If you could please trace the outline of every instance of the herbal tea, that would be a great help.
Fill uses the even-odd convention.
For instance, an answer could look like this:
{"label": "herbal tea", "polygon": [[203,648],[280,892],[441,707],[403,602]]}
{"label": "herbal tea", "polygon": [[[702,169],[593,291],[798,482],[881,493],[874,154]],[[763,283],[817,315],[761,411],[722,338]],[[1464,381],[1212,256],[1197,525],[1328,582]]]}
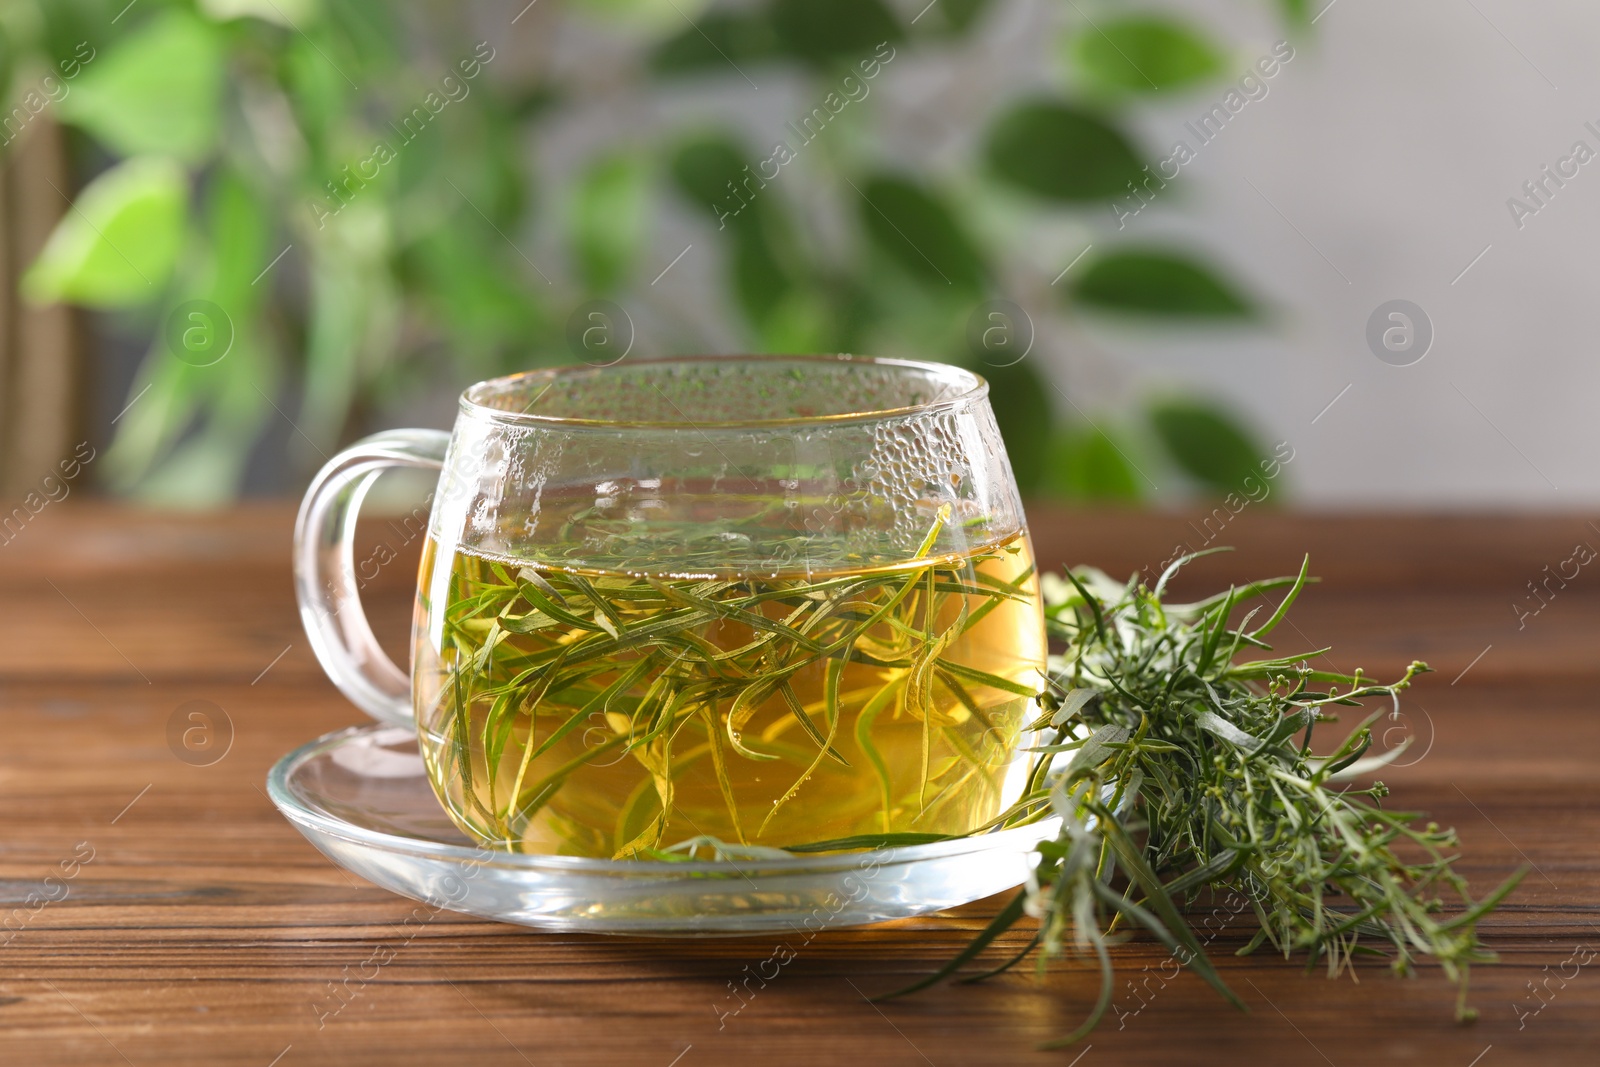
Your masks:
{"label": "herbal tea", "polygon": [[916,558],[893,565],[752,577],[659,577],[639,568],[575,568],[508,556],[442,551],[431,538],[424,551],[415,634],[414,699],[424,759],[454,821],[478,839],[518,851],[609,858],[653,858],[665,847],[702,836],[747,845],[789,846],[883,832],[965,833],[996,815],[1019,792],[1024,769],[1013,760],[1042,678],[1046,652],[1031,550],[1024,534],[957,556],[930,556],[945,508]]}

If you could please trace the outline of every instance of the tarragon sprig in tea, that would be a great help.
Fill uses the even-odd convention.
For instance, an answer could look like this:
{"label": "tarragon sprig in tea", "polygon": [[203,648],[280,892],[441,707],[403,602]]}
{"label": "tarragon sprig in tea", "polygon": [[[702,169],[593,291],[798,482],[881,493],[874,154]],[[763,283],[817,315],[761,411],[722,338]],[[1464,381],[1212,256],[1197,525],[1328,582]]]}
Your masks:
{"label": "tarragon sprig in tea", "polygon": [[[1380,806],[1386,787],[1348,785],[1396,757],[1403,748],[1368,757],[1372,724],[1427,666],[1415,661],[1393,683],[1314,668],[1307,662],[1329,650],[1241,661],[1243,651],[1262,649],[1307,582],[1307,575],[1259,582],[1191,604],[1166,603],[1165,586],[1190,556],[1178,561],[1149,589],[1135,578],[1124,586],[1087,567],[1046,589],[1048,627],[1065,650],[1052,659],[1051,686],[1037,727],[1047,735],[1024,798],[995,826],[1059,816],[1061,831],[1040,846],[1041,860],[1029,884],[954,961],[901,994],[933,984],[978,956],[998,935],[1031,913],[1040,928],[1020,955],[968,982],[989,977],[1036,953],[1039,966],[1072,953],[1096,955],[1103,975],[1099,998],[1081,1028],[1050,1045],[1072,1044],[1093,1030],[1111,1002],[1113,975],[1106,944],[1119,926],[1142,926],[1233,1004],[1244,1006],[1220,979],[1178,906],[1206,890],[1247,899],[1260,924],[1241,956],[1267,943],[1286,956],[1301,953],[1335,977],[1360,953],[1381,950],[1397,974],[1409,974],[1419,959],[1433,960],[1459,987],[1457,1018],[1474,1017],[1465,1000],[1470,965],[1495,959],[1477,936],[1477,923],[1515,887],[1521,870],[1479,901],[1452,867],[1456,832]],[[1339,705],[1355,707],[1374,697],[1385,701],[1325,756],[1314,755],[1311,736]],[[1288,590],[1268,617],[1251,629],[1261,607],[1232,622],[1242,604],[1280,588]]]}
{"label": "tarragon sprig in tea", "polygon": [[630,859],[673,859],[672,838],[716,834],[743,846],[854,831],[961,832],[1001,811],[1005,778],[1046,664],[1033,569],[1024,538],[1014,537],[955,555],[934,552],[953,510],[946,504],[909,560],[891,565],[852,563],[821,572],[719,577],[662,577],[615,568],[583,570],[456,553],[439,604],[424,606],[426,644],[420,648],[424,753],[458,825],[500,847]]}

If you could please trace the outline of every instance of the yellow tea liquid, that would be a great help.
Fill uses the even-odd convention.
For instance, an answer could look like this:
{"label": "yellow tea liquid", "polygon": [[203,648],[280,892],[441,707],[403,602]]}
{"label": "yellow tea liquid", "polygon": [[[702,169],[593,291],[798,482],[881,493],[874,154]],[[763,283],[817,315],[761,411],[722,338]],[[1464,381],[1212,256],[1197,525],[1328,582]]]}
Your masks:
{"label": "yellow tea liquid", "polygon": [[609,858],[647,858],[690,838],[779,847],[891,832],[962,833],[996,816],[1020,791],[1023,769],[1014,757],[1034,706],[1046,652],[1033,558],[1025,534],[958,556],[918,559],[889,566],[752,577],[663,577],[440,549],[431,538],[424,550],[415,635],[414,704],[427,768],[454,821],[479,840],[518,851]]}

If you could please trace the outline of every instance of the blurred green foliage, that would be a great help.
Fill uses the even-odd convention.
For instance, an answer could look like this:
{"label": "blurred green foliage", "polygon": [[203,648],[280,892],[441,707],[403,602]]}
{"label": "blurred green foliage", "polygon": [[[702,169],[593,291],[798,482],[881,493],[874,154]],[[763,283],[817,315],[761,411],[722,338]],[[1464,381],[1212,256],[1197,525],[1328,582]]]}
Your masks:
{"label": "blurred green foliage", "polygon": [[1185,472],[1204,484],[1237,490],[1257,474],[1262,455],[1258,446],[1231,421],[1212,408],[1187,399],[1171,399],[1156,402],[1150,410],[1151,422],[1163,443]]}
{"label": "blurred green foliage", "polygon": [[[990,0],[940,0],[912,19],[880,0],[756,0],[727,7],[689,0],[548,0],[518,28],[509,11],[418,0],[0,0],[8,101],[42,87],[72,131],[88,181],[23,284],[28,297],[116,313],[120,328],[152,337],[106,464],[114,489],[161,502],[205,506],[231,498],[272,419],[288,418],[306,463],[365,428],[367,413],[437,387],[576,358],[564,339],[567,314],[586,299],[645,300],[655,265],[645,266],[667,202],[676,200],[723,249],[722,296],[749,351],[909,351],[971,365],[991,379],[996,411],[1023,490],[1082,500],[1137,501],[1151,486],[1135,456],[1209,491],[1229,491],[1264,450],[1226,411],[1194,398],[1092,417],[1052,388],[1019,347],[1033,323],[973,318],[1004,292],[1006,241],[981,222],[988,204],[1025,217],[1099,216],[1150,177],[1128,110],[1154,94],[1206,90],[1231,69],[1228,49],[1191,22],[1103,3],[1068,22],[1055,89],[1001,101],[985,119],[967,167],[941,174],[912,173],[877,152],[868,85],[897,56],[958,47],[993,15]],[[576,106],[578,91],[537,62],[510,62],[515,35],[542,19],[578,19],[646,44],[631,75],[665,87],[700,83],[740,94],[776,71],[804,80],[815,103],[765,156],[732,125],[668,126],[606,146],[549,189],[535,161],[542,126]],[[1098,251],[1060,289],[1062,311],[1184,326],[1249,323],[1257,304],[1194,251],[1145,245]],[[822,240],[781,176],[797,153],[824,174],[846,241]],[[652,345],[657,353],[696,346],[688,332]],[[1286,23],[1304,24],[1304,4],[1280,0]],[[559,264],[530,257],[534,246],[563,248]]]}
{"label": "blurred green foliage", "polygon": [[1079,275],[1070,292],[1076,302],[1115,312],[1184,319],[1219,318],[1249,318],[1254,313],[1248,300],[1204,264],[1183,253],[1139,249],[1114,252],[1100,257]]}
{"label": "blurred green foliage", "polygon": [[1135,15],[1100,24],[1096,32],[1077,35],[1070,40],[1070,60],[1081,70],[1089,87],[1108,91],[1161,92],[1184,88],[1218,76],[1225,68],[1225,57],[1202,33],[1168,17]]}
{"label": "blurred green foliage", "polygon": [[1050,98],[1028,100],[1012,105],[993,122],[988,139],[988,161],[995,177],[1009,186],[1048,200],[1089,205],[1127,194],[1130,183],[1137,184],[1145,179],[1145,167],[1126,136],[1110,123],[1067,102]]}

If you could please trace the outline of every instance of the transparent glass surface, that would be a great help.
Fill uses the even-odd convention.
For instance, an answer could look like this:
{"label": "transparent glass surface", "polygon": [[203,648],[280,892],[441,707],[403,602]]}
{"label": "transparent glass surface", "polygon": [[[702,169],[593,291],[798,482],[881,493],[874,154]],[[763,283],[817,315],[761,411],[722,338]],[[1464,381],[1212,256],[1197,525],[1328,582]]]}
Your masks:
{"label": "transparent glass surface", "polygon": [[[857,854],[799,860],[773,850],[837,842],[899,844],[980,829],[1020,795],[1030,767],[1025,748],[1047,652],[1034,561],[1011,472],[980,377],[946,365],[842,357],[686,358],[601,368],[563,368],[483,382],[464,393],[454,432],[392,431],[361,442],[332,459],[310,488],[296,529],[296,586],[311,643],[339,688],[381,722],[409,727],[435,803],[426,830],[408,821],[399,836],[461,846],[532,893],[600,891],[601,883],[556,889],[527,872],[604,870],[556,862],[612,863],[665,902],[625,904],[616,922],[691,928],[697,890],[663,888],[703,878],[684,857],[759,856],[787,886],[829,887],[865,861]],[[361,610],[351,560],[355,517],[370,482],[392,465],[440,470],[419,577],[410,669],[402,672],[379,649]],[[851,922],[927,910],[1017,884],[1025,868],[991,861],[998,840],[1038,839],[1026,830],[951,846],[925,878],[910,872],[869,892]],[[371,878],[416,896],[418,869],[378,876],[370,840],[329,823],[386,827],[388,798],[365,785],[337,803],[280,803],[325,852]],[[704,897],[708,913],[755,908],[755,899],[721,886]],[[580,923],[586,904],[541,899],[528,913]],[[487,856],[543,857],[545,868]],[[774,901],[776,912],[793,916],[799,898]]]}
{"label": "transparent glass surface", "polygon": [[1044,665],[1045,645],[1032,556],[1004,452],[979,378],[949,366],[842,359],[688,359],[516,376],[469,389],[446,463],[422,566],[413,651],[413,698],[422,749],[437,789],[459,826],[478,840],[522,851],[623,859],[642,857],[696,836],[774,848],[883,833],[965,833],[988,821],[1020,793],[1024,769],[1015,757]]}
{"label": "transparent glass surface", "polygon": [[955,841],[853,854],[751,858],[722,862],[628,862],[512,853],[475,844],[447,818],[431,789],[413,731],[374,724],[329,735],[286,755],[269,773],[269,795],[285,816],[330,860],[382,887],[438,908],[539,928],[603,933],[734,934],[774,930],[806,933],[928,913],[980,899],[1021,883],[1034,862],[1033,845],[1054,833],[1053,825],[1037,825]]}

